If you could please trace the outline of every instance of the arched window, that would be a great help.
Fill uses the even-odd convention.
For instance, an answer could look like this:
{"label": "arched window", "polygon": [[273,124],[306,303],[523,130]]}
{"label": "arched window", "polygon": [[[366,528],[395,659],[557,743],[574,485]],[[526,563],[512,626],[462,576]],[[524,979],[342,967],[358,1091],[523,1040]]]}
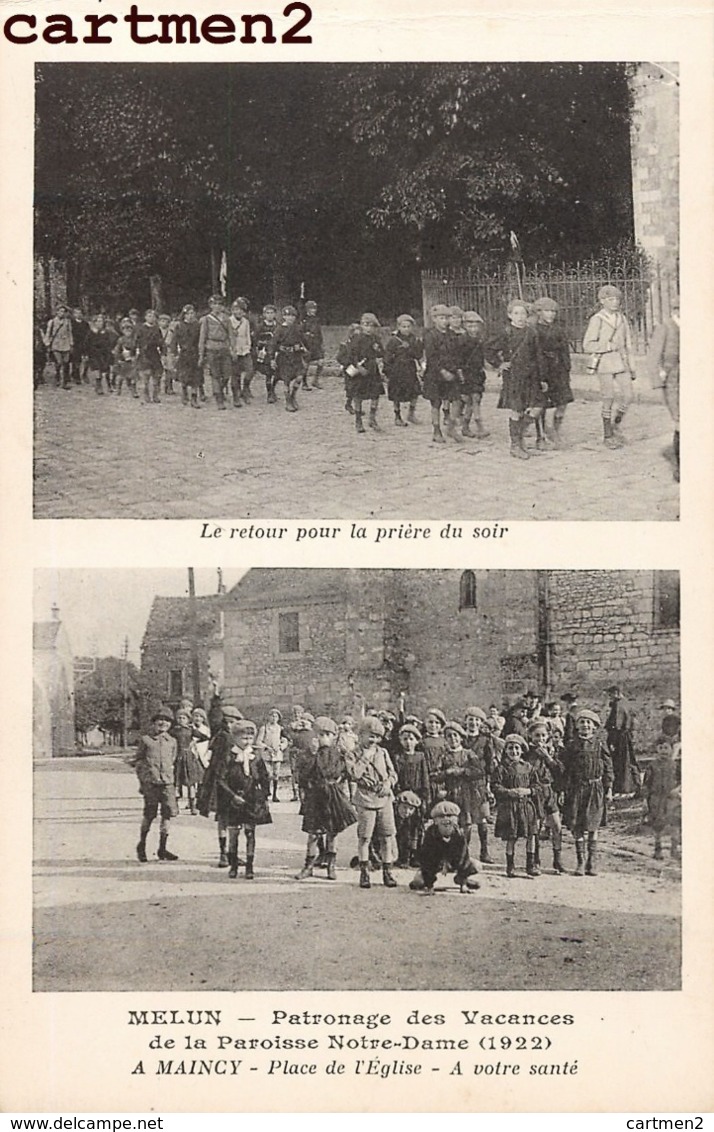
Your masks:
{"label": "arched window", "polygon": [[470,609],[476,610],[477,604],[476,579],[474,571],[469,570],[462,572],[459,587],[459,610]]}

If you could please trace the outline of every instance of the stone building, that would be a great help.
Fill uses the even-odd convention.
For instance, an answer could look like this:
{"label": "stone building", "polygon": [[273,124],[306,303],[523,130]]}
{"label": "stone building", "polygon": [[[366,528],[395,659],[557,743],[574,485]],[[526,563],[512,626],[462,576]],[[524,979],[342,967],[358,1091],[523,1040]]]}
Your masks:
{"label": "stone building", "polygon": [[52,620],[33,623],[33,759],[51,758],[73,754],[76,746],[75,725],[73,659],[70,643],[60,618],[58,606],[52,606]]}
{"label": "stone building", "polygon": [[679,260],[679,64],[640,63],[632,76],[633,112],[631,134],[631,151],[635,241],[652,257],[676,288]]}
{"label": "stone building", "polygon": [[[141,647],[142,723],[160,705],[176,707],[183,696],[194,697],[190,626],[190,599],[186,597],[156,597],[153,601]],[[220,687],[223,683],[223,619],[222,604],[226,595],[219,593],[196,598],[196,634],[198,646],[200,697],[204,702],[210,701],[214,680]]]}
{"label": "stone building", "polygon": [[393,706],[400,692],[405,692],[409,709],[420,713],[435,702],[449,714],[462,712],[467,703],[489,704],[515,698],[530,686],[553,696],[577,687],[582,701],[603,709],[606,705],[605,687],[618,681],[637,711],[640,743],[649,743],[658,729],[662,696],[679,697],[679,578],[674,572],[630,571],[509,571],[257,569],[249,571],[224,599],[223,696],[259,720],[272,704],[282,709],[297,701],[312,709],[336,713],[353,707],[357,695],[378,706]]}

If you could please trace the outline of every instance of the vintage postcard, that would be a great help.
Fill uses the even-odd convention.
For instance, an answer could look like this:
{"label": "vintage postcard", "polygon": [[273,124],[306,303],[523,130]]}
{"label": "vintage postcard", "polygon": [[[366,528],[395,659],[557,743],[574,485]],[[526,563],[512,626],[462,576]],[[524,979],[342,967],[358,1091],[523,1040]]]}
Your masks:
{"label": "vintage postcard", "polygon": [[[1,292],[9,330],[1,425],[4,745],[1,1109],[7,1112],[711,1112],[713,890],[706,831],[714,783],[706,720],[712,684],[712,395],[709,391],[714,121],[711,7],[548,8],[321,3],[252,7],[127,3],[0,4]],[[687,375],[680,407],[680,324]]]}

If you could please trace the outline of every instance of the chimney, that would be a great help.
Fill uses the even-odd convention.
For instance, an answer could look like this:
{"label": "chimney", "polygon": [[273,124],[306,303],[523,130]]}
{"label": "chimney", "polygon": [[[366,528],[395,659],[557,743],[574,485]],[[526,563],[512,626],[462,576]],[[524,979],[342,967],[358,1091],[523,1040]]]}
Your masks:
{"label": "chimney", "polygon": [[218,583],[217,586],[217,592],[220,596],[226,593],[226,589],[225,585],[223,581],[223,572],[221,568],[217,568]]}

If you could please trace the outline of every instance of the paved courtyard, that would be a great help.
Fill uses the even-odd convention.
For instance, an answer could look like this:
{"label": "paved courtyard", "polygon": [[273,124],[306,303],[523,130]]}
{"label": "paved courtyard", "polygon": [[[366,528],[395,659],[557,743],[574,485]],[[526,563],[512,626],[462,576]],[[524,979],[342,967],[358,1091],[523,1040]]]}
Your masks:
{"label": "paved courtyard", "polygon": [[[615,814],[602,834],[599,877],[573,877],[575,861],[572,839],[566,834],[564,853],[567,876],[552,873],[548,843],[544,843],[542,876],[535,881],[525,877],[523,842],[517,848],[518,878],[507,880],[502,842],[492,842],[493,865],[482,865],[480,892],[461,896],[450,877],[440,879],[431,898],[408,891],[412,871],[397,870],[398,888],[386,890],[376,872],[370,892],[361,891],[348,862],[357,845],[353,826],[338,838],[338,881],[294,879],[304,857],[305,843],[295,802],[272,804],[273,825],[258,828],[255,881],[232,880],[217,866],[216,823],[184,812],[173,821],[169,845],[181,858],[172,864],[156,861],[157,829],[149,836],[149,864],[139,865],[134,853],[142,807],[134,774],[118,757],[92,756],[35,764],[34,987],[35,991],[441,989],[524,990],[666,990],[680,987],[681,870],[677,863],[653,861],[651,835],[634,813]],[[137,959],[150,943],[153,960],[147,963]],[[436,940],[449,940],[448,947],[435,948]]]}
{"label": "paved courtyard", "polygon": [[218,412],[210,400],[198,411],[182,406],[180,395],[164,397],[161,405],[145,405],[125,395],[97,396],[88,384],[65,391],[46,383],[35,394],[35,514],[36,518],[237,519],[385,519],[618,520],[677,520],[680,495],[670,467],[672,425],[666,409],[640,378],[635,384],[635,399],[625,424],[626,446],[614,452],[603,448],[598,400],[584,376],[574,380],[575,402],[567,412],[564,450],[537,454],[528,462],[511,459],[507,443],[507,414],[496,410],[498,381],[490,376],[484,400],[484,419],[492,434],[488,440],[433,446],[427,402],[419,402],[419,425],[395,429],[390,404],[383,397],[378,415],[382,431],[356,435],[352,418],[344,411],[342,382],[333,370],[324,379],[324,390],[300,394],[300,412],[287,414],[282,403],[267,406],[263,386],[256,379],[254,403],[238,411]]}

